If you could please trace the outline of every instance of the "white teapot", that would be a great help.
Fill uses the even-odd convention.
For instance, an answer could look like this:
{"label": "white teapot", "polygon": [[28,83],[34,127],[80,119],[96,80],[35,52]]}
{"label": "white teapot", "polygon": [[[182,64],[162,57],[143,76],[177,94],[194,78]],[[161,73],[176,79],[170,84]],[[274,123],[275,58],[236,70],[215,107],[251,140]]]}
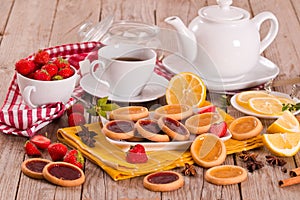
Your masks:
{"label": "white teapot", "polygon": [[[251,70],[255,67],[259,59],[260,54],[267,48],[276,37],[278,30],[278,22],[276,17],[270,12],[263,12],[250,19],[250,14],[245,10],[231,6],[233,0],[217,0],[217,5],[209,6],[201,8],[198,12],[198,16],[193,19],[187,28],[179,18],[175,16],[166,18],[165,21],[175,27],[179,34],[180,43],[181,49],[180,53],[197,67],[197,71],[206,79],[214,81],[223,82],[237,81],[243,77]],[[262,23],[267,20],[270,20],[270,27],[268,32],[265,37],[261,39],[259,31]]]}

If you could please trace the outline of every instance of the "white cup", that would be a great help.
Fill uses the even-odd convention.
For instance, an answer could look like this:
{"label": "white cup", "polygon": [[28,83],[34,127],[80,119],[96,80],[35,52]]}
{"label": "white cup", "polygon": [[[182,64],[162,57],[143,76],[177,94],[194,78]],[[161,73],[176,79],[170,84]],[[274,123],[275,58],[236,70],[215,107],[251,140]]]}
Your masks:
{"label": "white cup", "polygon": [[24,76],[18,73],[17,74],[17,82],[23,99],[27,105],[33,108],[46,104],[60,102],[67,103],[71,96],[76,84],[76,82],[79,77],[75,68],[72,67],[75,72],[73,76],[62,80],[48,81],[44,81],[32,79]]}
{"label": "white cup", "polygon": [[135,45],[123,44],[117,45],[109,45],[102,48],[98,50],[98,60],[93,61],[91,64],[90,72],[95,79],[109,88],[110,93],[116,96],[125,97],[131,97],[138,96],[141,92],[151,77],[155,67],[156,61],[156,54],[154,50],[147,48]]}

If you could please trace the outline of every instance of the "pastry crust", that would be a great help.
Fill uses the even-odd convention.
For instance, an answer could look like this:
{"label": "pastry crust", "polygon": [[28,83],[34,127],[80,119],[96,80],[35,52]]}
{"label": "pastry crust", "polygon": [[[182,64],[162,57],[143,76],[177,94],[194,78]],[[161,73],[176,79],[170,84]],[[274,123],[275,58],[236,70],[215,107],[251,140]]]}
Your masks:
{"label": "pastry crust", "polygon": [[[224,143],[218,136],[208,133],[204,134],[203,134],[196,137],[192,144],[190,148],[190,151],[192,155],[194,161],[200,166],[205,167],[203,168],[208,168],[222,164],[225,161],[226,157],[226,148]],[[205,141],[205,138],[206,136],[211,137],[213,138],[209,140],[213,140],[209,143],[215,142],[216,143],[210,145],[218,145],[218,146],[221,150],[213,153],[210,158],[206,158],[207,155],[203,155],[206,157],[200,158],[201,151],[202,145]],[[207,152],[208,155],[211,152]]]}
{"label": "pastry crust", "polygon": [[200,134],[207,133],[211,126],[211,124],[215,123],[221,120],[222,119],[220,115],[218,113],[208,112],[209,113],[205,113],[194,115],[190,117],[185,121],[185,125],[189,131],[193,134]]}
{"label": "pastry crust", "polygon": [[[56,185],[67,187],[76,186],[78,186],[84,183],[85,179],[85,176],[82,170],[78,167],[72,164],[65,162],[51,162],[44,167],[43,171],[43,175],[46,180]],[[50,169],[54,167],[66,167],[76,171],[80,174],[78,178],[72,180],[68,180],[60,177],[55,176],[49,172]]]}
{"label": "pastry crust", "polygon": [[[185,141],[189,139],[190,137],[190,133],[188,129],[180,122],[170,117],[168,117],[164,116],[166,117],[162,117],[158,120],[158,124],[161,129],[170,137],[174,140],[179,141]],[[172,126],[167,125],[169,124],[172,124]]]}
{"label": "pastry crust", "polygon": [[168,105],[162,106],[154,110],[154,118],[157,119],[158,119],[164,116],[170,117],[176,120],[180,120],[179,121],[187,118],[194,114],[193,113],[192,107],[188,106],[189,105],[175,104],[171,104],[173,105]]}
{"label": "pastry crust", "polygon": [[29,177],[36,179],[44,179],[44,177],[42,171],[43,170],[42,166],[39,166],[39,171],[34,171],[31,169],[30,169],[28,165],[33,162],[45,163],[41,165],[46,165],[51,162],[50,160],[39,158],[31,158],[24,161],[21,166],[21,171],[26,175]]}
{"label": "pastry crust", "polygon": [[223,165],[219,166],[216,166],[211,168],[206,171],[205,176],[204,178],[209,182],[218,185],[225,185],[236,184],[245,181],[247,178],[247,171],[243,168],[239,166],[229,165]]}
{"label": "pastry crust", "polygon": [[125,107],[122,107],[112,111],[109,116],[110,119],[113,120],[127,120],[136,121],[140,119],[145,118],[149,116],[149,112],[147,108],[142,106],[129,106]]}
{"label": "pastry crust", "polygon": [[[134,124],[132,121],[124,120],[112,120],[105,124],[102,129],[103,133],[108,137],[115,140],[124,140],[129,139],[134,137],[134,132],[135,132],[134,128]],[[117,126],[118,130],[119,129],[121,130],[115,131],[113,130],[112,126]],[[124,128],[123,132],[121,132],[122,124],[124,125],[123,129]],[[123,124],[127,124],[125,125]],[[126,126],[128,127],[124,127]],[[125,129],[126,128],[126,131]]]}
{"label": "pastry crust", "polygon": [[[139,134],[145,138],[146,138],[149,140],[157,142],[169,142],[170,140],[169,136],[163,132],[165,134],[162,134],[161,135],[162,131],[159,126],[157,122],[158,121],[147,119],[141,119],[136,122],[135,127]],[[154,132],[151,131],[146,129],[145,126],[148,126],[152,124],[154,126],[156,126],[152,129],[158,129],[156,128],[160,129]]]}
{"label": "pastry crust", "polygon": [[[173,171],[164,171],[160,172],[157,172],[149,174],[145,177],[144,176],[143,183],[144,187],[148,189],[148,190],[155,191],[163,192],[176,190],[180,188],[184,185],[184,180],[181,174],[178,173]],[[151,182],[151,178],[157,176],[166,176],[166,178],[168,178],[167,176],[171,176],[175,178],[175,179],[177,180],[169,181],[165,181],[165,183],[159,183]]]}
{"label": "pastry crust", "polygon": [[235,119],[229,126],[229,128],[228,128],[232,135],[232,138],[238,140],[243,140],[251,138],[256,136],[260,134],[263,129],[263,126],[261,122],[257,117],[251,116],[246,116]]}

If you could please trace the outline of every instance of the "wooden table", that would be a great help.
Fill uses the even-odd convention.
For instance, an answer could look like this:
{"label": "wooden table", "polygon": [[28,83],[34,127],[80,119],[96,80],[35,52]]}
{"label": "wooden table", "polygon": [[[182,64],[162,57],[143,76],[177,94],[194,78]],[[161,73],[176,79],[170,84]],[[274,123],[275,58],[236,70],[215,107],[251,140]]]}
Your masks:
{"label": "wooden table", "polygon": [[[113,13],[116,20],[120,19],[140,21],[158,25],[159,27],[172,28],[164,22],[164,18],[173,15],[179,15],[186,24],[197,15],[197,10],[204,6],[215,4],[215,0],[122,0],[91,0],[87,1],[83,0],[72,1],[64,0],[59,1],[47,0],[42,1],[34,0],[5,0],[1,2],[0,11],[1,15],[0,22],[0,102],[4,101],[7,90],[14,73],[14,63],[19,59],[25,57],[39,49],[62,44],[78,42],[77,31],[81,24],[87,21],[96,22]],[[143,186],[141,177],[115,182],[99,167],[86,160],[85,169],[86,181],[82,186],[67,188],[54,186],[45,181],[39,181],[31,179],[21,173],[20,166],[23,160],[27,158],[24,153],[23,146],[27,138],[0,134],[0,199],[67,199],[74,200],[78,199],[89,200],[107,199],[130,200],[137,199],[141,200],[152,199],[247,199],[299,199],[300,191],[300,185],[283,188],[278,187],[278,180],[288,177],[288,174],[281,172],[280,168],[266,165],[261,169],[249,174],[248,180],[240,184],[225,186],[216,186],[203,180],[205,169],[199,167],[195,168],[199,174],[195,177],[185,177],[185,186],[177,191],[164,193],[147,191]],[[280,67],[280,73],[276,79],[281,80],[295,77],[300,75],[300,18],[300,0],[273,0],[263,1],[259,0],[239,1],[235,0],[234,5],[248,10],[253,16],[263,11],[271,11],[277,16],[280,26],[278,35],[270,47],[265,50],[263,55]],[[47,131],[53,141],[56,141],[56,129],[67,126],[66,116],[62,116],[38,132],[43,133]],[[286,166],[288,170],[300,166],[300,152],[296,156],[284,159],[288,162]],[[225,164],[245,165],[234,154],[227,157]],[[259,154],[258,159],[264,160],[264,156],[269,153],[264,147],[253,151]],[[236,117],[244,115],[230,106],[227,109],[228,113]],[[281,92],[290,92],[291,86],[282,86],[274,89]],[[262,120],[265,127],[274,121],[271,120]],[[262,30],[262,35],[266,32],[268,24],[265,24]]]}

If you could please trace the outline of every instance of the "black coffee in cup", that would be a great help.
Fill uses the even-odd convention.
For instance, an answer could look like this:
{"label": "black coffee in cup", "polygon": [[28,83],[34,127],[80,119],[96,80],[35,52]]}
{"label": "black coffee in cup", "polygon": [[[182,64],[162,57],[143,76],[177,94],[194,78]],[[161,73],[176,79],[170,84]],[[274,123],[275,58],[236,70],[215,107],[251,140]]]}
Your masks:
{"label": "black coffee in cup", "polygon": [[143,59],[134,57],[116,57],[118,58],[113,58],[114,60],[123,61],[134,61],[132,62],[137,61],[143,61]]}

